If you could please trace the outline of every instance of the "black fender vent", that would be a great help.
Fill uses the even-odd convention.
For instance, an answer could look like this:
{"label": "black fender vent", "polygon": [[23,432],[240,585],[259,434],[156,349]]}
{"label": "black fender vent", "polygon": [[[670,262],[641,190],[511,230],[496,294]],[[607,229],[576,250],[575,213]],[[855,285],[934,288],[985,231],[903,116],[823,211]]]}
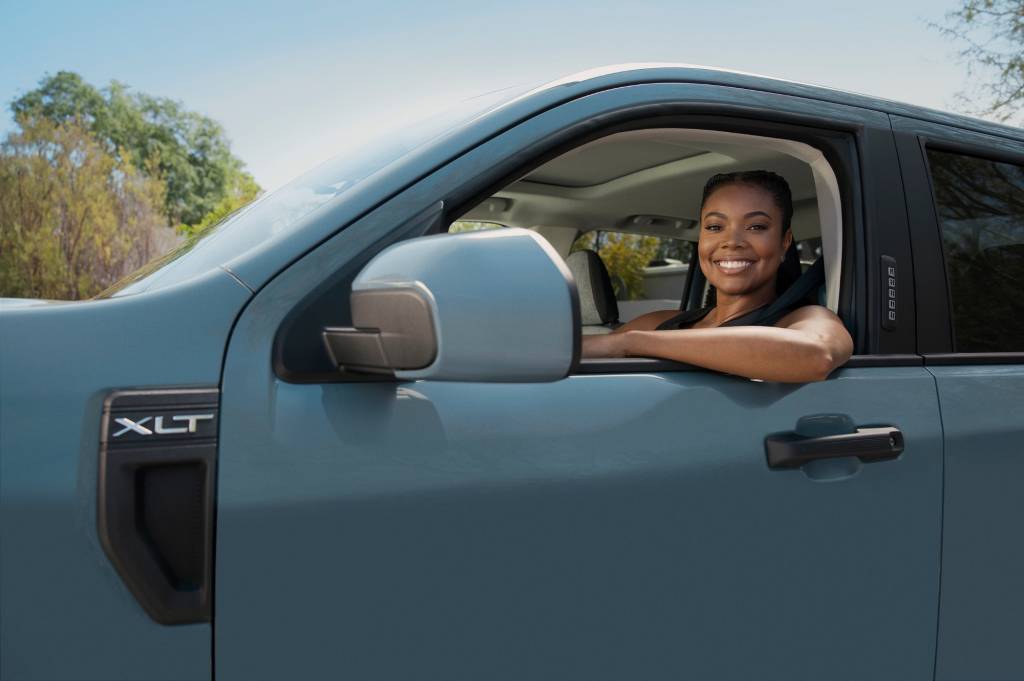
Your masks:
{"label": "black fender vent", "polygon": [[216,388],[120,391],[110,394],[104,405],[100,449],[97,523],[101,543],[119,575],[148,614],[163,625],[211,621],[214,488],[217,442],[219,393]]}

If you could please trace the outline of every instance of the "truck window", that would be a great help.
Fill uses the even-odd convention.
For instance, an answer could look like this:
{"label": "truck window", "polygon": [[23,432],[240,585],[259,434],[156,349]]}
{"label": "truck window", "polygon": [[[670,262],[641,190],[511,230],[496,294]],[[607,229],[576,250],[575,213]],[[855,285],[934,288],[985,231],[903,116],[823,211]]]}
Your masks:
{"label": "truck window", "polygon": [[[459,216],[450,227],[451,232],[481,229],[492,223],[529,229],[544,237],[564,259],[581,250],[596,252],[609,281],[609,294],[600,294],[600,322],[583,322],[583,333],[607,332],[648,312],[713,305],[712,290],[692,262],[699,231],[699,207],[704,184],[715,173],[757,169],[772,170],[787,179],[793,192],[792,228],[801,268],[806,269],[819,259],[824,260],[827,284],[819,293],[819,301],[837,312],[841,234],[838,185],[832,169],[819,150],[791,140],[719,131],[683,128],[654,128],[619,132],[594,139],[536,166]],[[608,295],[614,295],[613,306],[603,302]],[[590,272],[596,267],[591,260],[584,270]]]}
{"label": "truck window", "polygon": [[589,250],[596,251],[608,270],[618,305],[621,322],[626,322],[649,311],[678,308],[684,290],[693,250],[693,243],[685,240],[653,235],[597,230],[579,235],[570,251]]}
{"label": "truck window", "polygon": [[956,352],[1012,352],[1024,350],[1024,299],[1020,294],[1019,282],[1024,280],[1024,168],[1017,165],[929,149],[928,156],[945,256]]}

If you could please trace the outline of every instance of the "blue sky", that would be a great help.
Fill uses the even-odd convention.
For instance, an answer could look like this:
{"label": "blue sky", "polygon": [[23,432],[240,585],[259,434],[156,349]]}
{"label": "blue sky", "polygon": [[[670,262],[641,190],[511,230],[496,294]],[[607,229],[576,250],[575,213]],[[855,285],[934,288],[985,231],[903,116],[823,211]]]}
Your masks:
{"label": "blue sky", "polygon": [[451,106],[475,94],[517,84],[537,84],[592,67],[623,62],[670,61],[724,67],[870,94],[937,108],[953,109],[955,93],[965,85],[965,68],[954,61],[955,48],[928,25],[959,4],[954,0],[863,0],[859,2],[686,2],[518,0],[504,4],[475,2],[225,2],[63,2],[0,0],[0,132],[13,127],[6,105],[34,86],[44,74],[73,69],[97,86],[115,79],[151,94],[170,97],[221,122],[235,149],[264,188],[272,189],[319,162],[407,122]]}

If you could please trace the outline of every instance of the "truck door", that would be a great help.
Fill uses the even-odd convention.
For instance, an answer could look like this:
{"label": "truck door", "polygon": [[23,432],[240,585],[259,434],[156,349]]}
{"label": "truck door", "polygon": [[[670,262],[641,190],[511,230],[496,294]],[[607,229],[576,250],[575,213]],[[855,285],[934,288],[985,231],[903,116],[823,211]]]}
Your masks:
{"label": "truck door", "polygon": [[[222,387],[215,595],[215,675],[223,681],[263,678],[625,678],[932,679],[935,651],[942,471],[940,419],[934,381],[914,353],[914,310],[910,289],[909,243],[891,128],[885,115],[779,95],[693,84],[649,84],[596,93],[543,112],[460,157],[376,208],[285,270],[257,294],[236,323],[226,356]],[[843,185],[843,308],[855,330],[858,355],[828,380],[803,386],[761,383],[655,361],[585,362],[564,380],[542,383],[340,381],[336,373],[294,370],[288,342],[318,353],[320,322],[345,323],[349,281],[369,258],[390,243],[445,227],[455,207],[488,191],[524,164],[604,125],[639,124],[654,115],[658,125],[723,128],[754,134],[792,135],[827,149]],[[794,431],[802,417],[840,414],[858,427],[892,426],[903,436],[899,458],[863,464],[855,456],[789,470],[768,468],[765,436]],[[899,315],[881,327],[890,289]],[[530,324],[529,299],[508,313]]]}
{"label": "truck door", "polygon": [[915,254],[922,253],[916,272],[919,307],[928,316],[919,338],[920,351],[937,382],[945,435],[945,467],[942,580],[936,679],[984,678],[999,679],[1024,678],[1024,655],[1018,642],[1024,639],[1024,496],[1021,492],[1024,467],[1024,311],[1019,282],[1024,275],[1024,142],[904,119],[894,119],[908,189]]}

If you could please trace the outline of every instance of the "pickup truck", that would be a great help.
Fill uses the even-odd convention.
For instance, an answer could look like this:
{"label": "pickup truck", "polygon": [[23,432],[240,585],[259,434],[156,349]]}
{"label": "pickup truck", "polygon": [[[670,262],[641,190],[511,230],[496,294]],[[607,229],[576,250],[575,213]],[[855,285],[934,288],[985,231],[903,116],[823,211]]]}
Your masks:
{"label": "pickup truck", "polygon": [[[596,69],[533,89],[495,92],[309,172],[92,300],[0,302],[0,675],[4,679],[547,679],[1024,679],[1024,260],[1024,134],[1018,129],[879,99],[727,71],[665,64]],[[825,381],[801,385],[749,380],[658,359],[579,359],[580,336],[622,323],[600,275],[566,266],[578,237],[594,230],[694,242],[700,184],[713,172],[761,168],[779,171],[793,187],[801,260],[824,263],[818,299],[839,315],[855,340],[855,355]],[[682,310],[702,305],[710,291],[692,261],[670,295]],[[448,234],[459,220],[491,223],[493,229]]]}

